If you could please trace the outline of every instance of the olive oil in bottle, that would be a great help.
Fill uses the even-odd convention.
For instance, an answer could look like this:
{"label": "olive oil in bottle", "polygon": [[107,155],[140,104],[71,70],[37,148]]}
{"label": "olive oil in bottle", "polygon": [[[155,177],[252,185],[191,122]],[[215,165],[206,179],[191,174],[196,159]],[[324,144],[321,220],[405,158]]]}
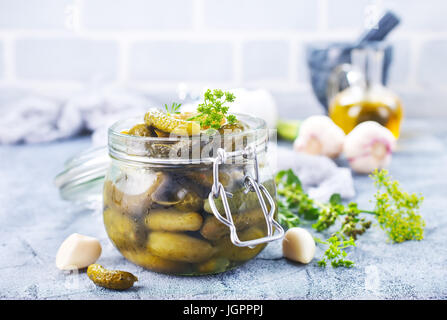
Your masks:
{"label": "olive oil in bottle", "polygon": [[[335,95],[331,100],[329,107],[329,115],[333,121],[347,133],[349,133],[358,124],[365,121],[375,121],[386,127],[398,138],[400,131],[400,126],[403,115],[403,109],[399,97],[386,87],[382,85],[383,51],[377,48],[368,48],[355,50],[356,59],[352,59],[362,71],[364,73],[366,81],[361,84],[349,87]],[[360,55],[364,55],[363,59]]]}

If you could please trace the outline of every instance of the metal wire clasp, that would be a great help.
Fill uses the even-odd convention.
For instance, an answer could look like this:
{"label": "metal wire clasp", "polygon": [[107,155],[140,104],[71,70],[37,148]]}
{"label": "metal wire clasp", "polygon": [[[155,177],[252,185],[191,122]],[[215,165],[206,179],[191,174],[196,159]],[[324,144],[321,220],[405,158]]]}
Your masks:
{"label": "metal wire clasp", "polygon": [[[246,150],[245,157],[253,155],[255,164],[255,179],[249,175],[245,175],[244,181],[246,188],[246,193],[251,192],[256,192],[260,205],[264,215],[267,227],[267,236],[261,238],[245,241],[241,241],[238,236],[228,201],[228,197],[232,197],[231,193],[226,192],[223,186],[219,181],[219,165],[224,163],[226,159],[226,153],[222,148],[218,148],[216,157],[213,161],[213,185],[210,193],[208,197],[209,203],[213,213],[216,218],[230,229],[230,239],[235,246],[242,247],[253,247],[259,244],[265,243],[280,239],[284,236],[284,230],[279,223],[274,220],[274,215],[276,208],[274,200],[265,187],[259,183],[259,171],[257,158],[255,150],[249,149]],[[221,197],[222,202],[225,213],[225,217],[222,216],[215,205],[215,198]],[[263,195],[266,197],[270,205],[270,212],[267,208]],[[275,228],[277,232],[274,234]]]}

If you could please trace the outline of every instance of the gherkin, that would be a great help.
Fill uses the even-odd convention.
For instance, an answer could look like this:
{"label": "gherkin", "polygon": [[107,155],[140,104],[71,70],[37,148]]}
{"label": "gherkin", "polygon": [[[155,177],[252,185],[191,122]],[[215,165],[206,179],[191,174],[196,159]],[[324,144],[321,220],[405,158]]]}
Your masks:
{"label": "gherkin", "polygon": [[108,270],[104,268],[98,264],[93,264],[88,267],[87,272],[88,277],[97,285],[106,288],[116,290],[124,290],[129,288],[133,286],[134,282],[138,281],[138,278],[131,273],[123,271],[117,270]]}
{"label": "gherkin", "polygon": [[151,126],[157,129],[167,133],[183,136],[189,136],[196,135],[200,133],[200,124],[196,122],[183,119],[179,117],[175,117],[169,114],[162,112],[158,110],[151,110],[146,113],[144,118],[146,126],[150,127]]}
{"label": "gherkin", "polygon": [[144,124],[138,124],[129,129],[127,134],[131,135],[140,136],[149,137],[153,136],[153,131],[149,130],[149,128]]}

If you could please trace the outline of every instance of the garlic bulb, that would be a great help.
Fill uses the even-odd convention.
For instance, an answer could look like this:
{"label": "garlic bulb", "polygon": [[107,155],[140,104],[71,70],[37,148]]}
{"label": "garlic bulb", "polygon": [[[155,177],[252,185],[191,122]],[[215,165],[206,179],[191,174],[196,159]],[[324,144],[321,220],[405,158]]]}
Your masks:
{"label": "garlic bulb", "polygon": [[378,123],[373,121],[367,121],[361,123],[354,128],[346,137],[344,145],[344,153],[348,160],[351,167],[355,172],[362,173],[369,173],[376,169],[380,169],[385,167],[390,163],[393,151],[395,147],[395,138],[391,131]]}
{"label": "garlic bulb", "polygon": [[342,152],[345,135],[342,129],[337,126],[329,117],[321,115],[316,115],[308,118],[301,124],[298,136],[294,143],[294,150],[315,155],[322,155],[334,158],[338,156]]}

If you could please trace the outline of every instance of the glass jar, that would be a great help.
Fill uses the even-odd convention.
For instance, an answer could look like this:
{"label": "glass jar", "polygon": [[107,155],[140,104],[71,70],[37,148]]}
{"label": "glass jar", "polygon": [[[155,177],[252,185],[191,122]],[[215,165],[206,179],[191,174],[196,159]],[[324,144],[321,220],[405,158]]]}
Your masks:
{"label": "glass jar", "polygon": [[118,122],[109,129],[109,153],[112,160],[105,178],[103,194],[103,215],[105,228],[110,239],[125,258],[136,264],[153,271],[181,275],[197,275],[218,273],[234,268],[253,258],[263,250],[267,242],[281,238],[284,232],[274,218],[276,214],[276,193],[273,175],[266,160],[268,134],[264,120],[238,114],[237,118],[249,126],[248,130],[238,130],[220,135],[202,135],[198,137],[171,137],[161,138],[132,136],[121,133],[134,125],[140,119],[129,119]]}
{"label": "glass jar", "polygon": [[[365,76],[363,81],[358,81],[332,97],[329,107],[329,115],[334,122],[343,129],[345,133],[349,133],[358,124],[365,121],[375,121],[386,127],[398,138],[400,131],[400,126],[403,115],[403,110],[401,101],[395,93],[383,85],[384,55],[384,44],[379,43],[375,44],[374,43],[362,48],[352,50],[351,57],[353,68]],[[354,70],[348,76],[355,75]]]}

